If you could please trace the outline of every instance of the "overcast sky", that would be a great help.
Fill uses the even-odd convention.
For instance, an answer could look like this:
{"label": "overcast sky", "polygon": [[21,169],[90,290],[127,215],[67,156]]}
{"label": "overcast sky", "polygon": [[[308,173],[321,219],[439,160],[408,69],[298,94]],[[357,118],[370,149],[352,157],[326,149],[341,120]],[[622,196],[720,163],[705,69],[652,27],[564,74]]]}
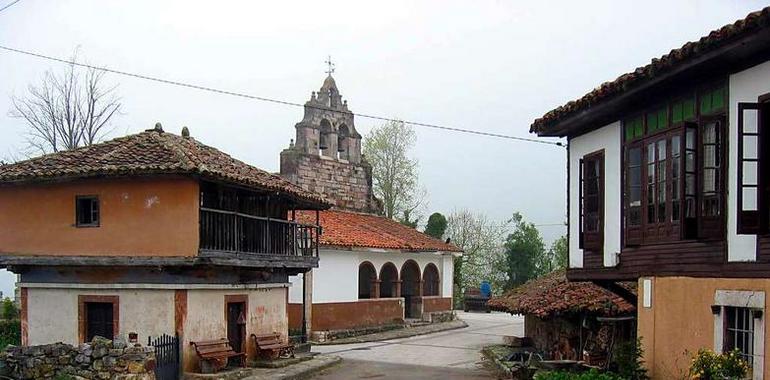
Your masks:
{"label": "overcast sky", "polygon": [[[77,1],[23,0],[0,13],[0,41],[2,45],[67,58],[79,47],[80,57],[95,65],[250,94],[303,103],[323,82],[327,54],[336,64],[335,80],[352,111],[528,138],[531,120],[607,81],[766,5],[758,1],[444,1],[315,1],[311,2]],[[465,208],[486,214],[502,222],[517,210],[535,224],[553,224],[565,221],[565,148],[418,128],[415,156],[420,162],[421,180],[430,195],[427,211],[447,213]],[[195,138],[265,170],[278,171],[279,153],[294,136],[294,124],[302,118],[302,109],[202,92],[108,74],[107,81],[117,85],[125,113],[115,120],[113,136],[139,132],[161,121],[166,130],[178,133],[186,124]],[[39,81],[46,69],[61,70],[62,65],[0,50],[0,157],[11,155],[23,147],[24,122],[7,116],[10,94],[24,94],[27,84]],[[564,226],[542,226],[541,231],[548,242],[566,232]],[[365,135],[377,122],[357,117],[356,130]],[[0,274],[0,291],[12,292],[13,276]],[[0,7],[12,1],[0,0]]]}

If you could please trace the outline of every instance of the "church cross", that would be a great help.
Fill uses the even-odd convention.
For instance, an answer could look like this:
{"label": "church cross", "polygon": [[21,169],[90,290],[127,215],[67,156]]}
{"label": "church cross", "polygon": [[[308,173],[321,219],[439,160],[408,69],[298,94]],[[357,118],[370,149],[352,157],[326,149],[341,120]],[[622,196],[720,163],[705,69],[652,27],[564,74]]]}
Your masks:
{"label": "church cross", "polygon": [[335,70],[335,65],[331,60],[331,56],[329,55],[327,60],[325,62],[328,66],[328,70],[325,72],[329,75],[331,75]]}

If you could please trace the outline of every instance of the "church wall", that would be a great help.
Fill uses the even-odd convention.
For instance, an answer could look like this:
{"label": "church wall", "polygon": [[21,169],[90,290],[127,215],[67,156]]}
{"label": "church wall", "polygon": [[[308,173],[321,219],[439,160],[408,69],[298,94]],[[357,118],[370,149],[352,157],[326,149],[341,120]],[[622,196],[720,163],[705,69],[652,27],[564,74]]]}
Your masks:
{"label": "church wall", "polygon": [[371,168],[364,164],[352,164],[347,161],[321,156],[301,153],[295,150],[286,150],[281,153],[281,167],[280,172],[285,178],[307,190],[323,194],[333,203],[336,208],[361,212],[376,212],[377,207],[372,194],[371,179]]}

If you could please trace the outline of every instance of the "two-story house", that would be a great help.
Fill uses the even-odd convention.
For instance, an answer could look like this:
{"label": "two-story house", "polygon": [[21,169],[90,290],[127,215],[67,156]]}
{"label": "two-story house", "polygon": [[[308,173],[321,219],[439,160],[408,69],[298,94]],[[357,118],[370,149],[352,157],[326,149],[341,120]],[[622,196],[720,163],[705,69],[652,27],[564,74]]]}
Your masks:
{"label": "two-story house", "polygon": [[0,167],[0,265],[19,275],[23,345],[32,345],[56,342],[79,344],[97,335],[110,338],[121,336],[141,343],[163,334],[179,336],[185,370],[196,371],[197,357],[188,342],[228,338],[235,351],[254,353],[246,338],[251,334],[279,332],[285,340],[288,334],[288,277],[317,267],[319,227],[291,219],[296,210],[321,210],[329,207],[321,195],[306,191],[282,178],[246,164],[193,139],[185,127],[181,136],[165,132],[158,123],[154,129],[82,148],[50,154]]}
{"label": "two-story house", "polygon": [[541,136],[559,136],[568,138],[569,280],[592,281],[622,293],[615,282],[638,279],[638,336],[642,338],[647,364],[655,379],[676,378],[687,371],[692,353],[703,347],[719,351],[738,349],[751,366],[753,379],[770,378],[770,364],[765,359],[769,339],[765,313],[770,291],[770,8],[766,8],[656,59],[649,64],[603,84],[581,98],[550,111],[532,124],[531,131]]}

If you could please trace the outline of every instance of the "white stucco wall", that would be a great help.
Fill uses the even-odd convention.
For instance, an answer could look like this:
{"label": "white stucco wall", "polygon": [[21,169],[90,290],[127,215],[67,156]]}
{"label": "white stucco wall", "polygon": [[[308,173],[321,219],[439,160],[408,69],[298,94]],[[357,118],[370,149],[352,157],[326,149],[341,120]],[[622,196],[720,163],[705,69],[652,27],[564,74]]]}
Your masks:
{"label": "white stucco wall", "polygon": [[729,79],[729,151],[728,172],[727,227],[728,261],[756,261],[756,235],[737,235],[737,185],[738,141],[737,106],[739,102],[757,102],[759,96],[770,92],[770,61],[731,75]]}
{"label": "white stucco wall", "polygon": [[580,170],[580,159],[586,155],[604,149],[604,214],[603,218],[604,232],[603,258],[604,266],[617,266],[617,258],[621,248],[621,207],[622,203],[621,166],[621,126],[619,121],[574,138],[569,141],[569,163],[570,167],[569,188],[570,219],[569,224],[569,266],[573,268],[583,268],[583,250],[579,248],[580,206],[579,202]]}
{"label": "white stucco wall", "polygon": [[119,329],[116,333],[124,336],[129,332],[136,332],[140,343],[146,344],[148,336],[156,336],[164,334],[174,334],[174,290],[141,290],[133,289],[127,290],[66,289],[28,288],[28,308],[29,344],[33,345],[60,342],[78,345],[78,295],[110,295],[119,296]]}
{"label": "white stucco wall", "polygon": [[[441,281],[441,297],[452,297],[453,269],[452,254],[440,254],[431,252],[409,253],[369,250],[364,251],[336,250],[321,249],[319,255],[319,267],[313,270],[313,303],[349,302],[358,300],[358,269],[361,262],[368,261],[373,264],[379,275],[383,265],[388,262],[393,263],[399,271],[404,263],[409,259],[413,260],[418,264],[422,274],[428,263],[433,263],[438,270]],[[302,285],[301,275],[290,277],[291,287],[289,294],[290,303],[302,303]]]}

